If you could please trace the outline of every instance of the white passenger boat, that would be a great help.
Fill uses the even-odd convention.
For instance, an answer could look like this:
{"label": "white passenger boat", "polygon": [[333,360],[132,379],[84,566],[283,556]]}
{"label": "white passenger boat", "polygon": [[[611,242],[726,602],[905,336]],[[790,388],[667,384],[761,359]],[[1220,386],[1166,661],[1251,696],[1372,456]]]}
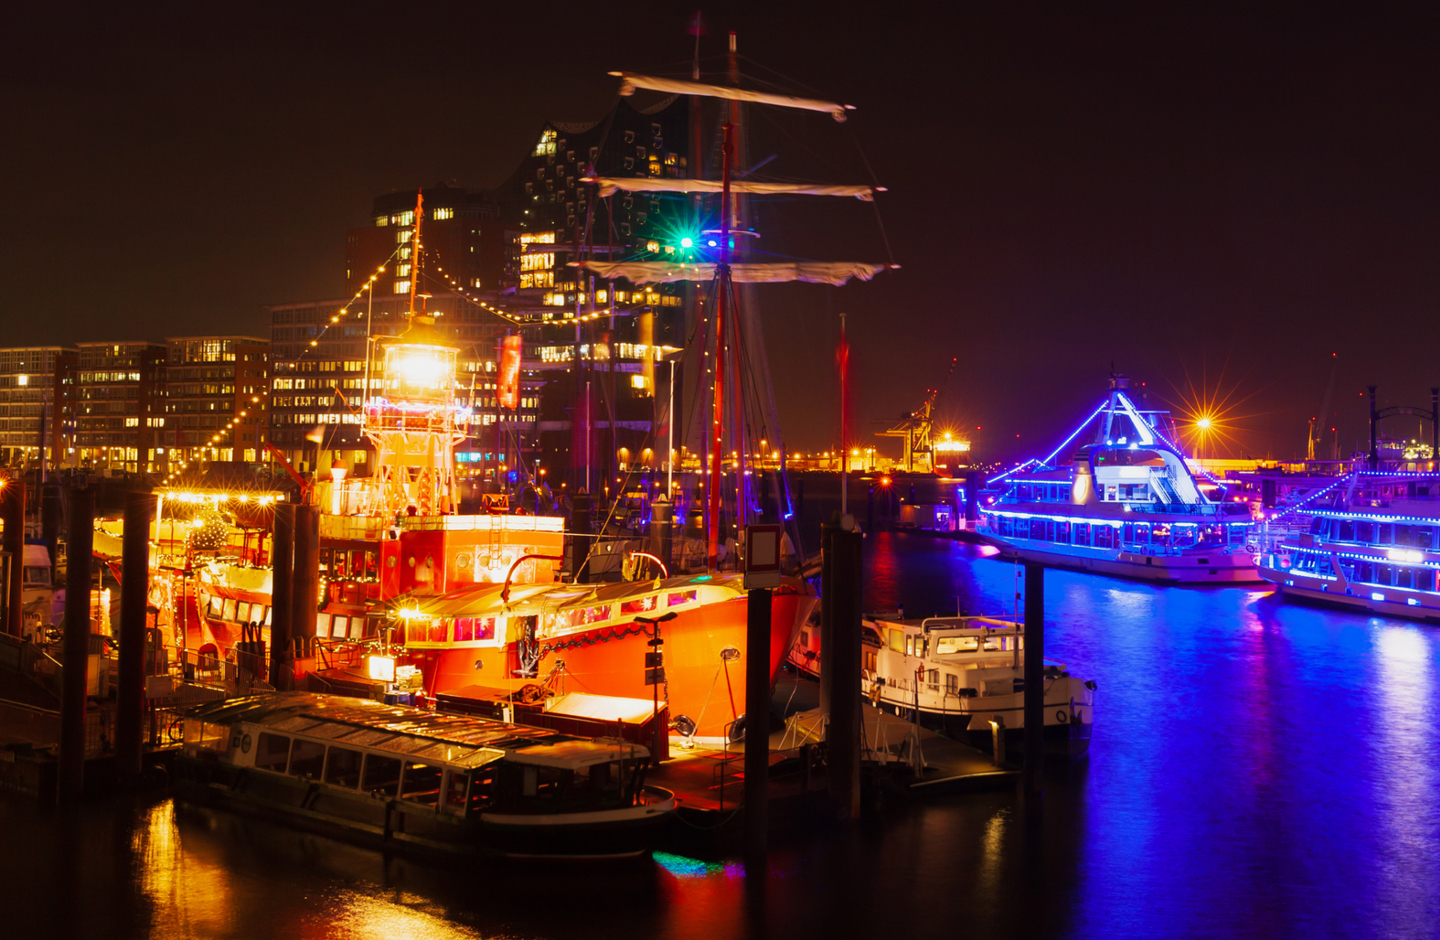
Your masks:
{"label": "white passenger boat", "polygon": [[[904,717],[915,719],[923,726],[983,749],[991,748],[996,730],[1005,735],[1007,750],[1023,746],[1024,726],[1023,629],[1016,622],[980,616],[958,616],[917,619],[866,619],[863,623],[863,681],[872,703]],[[1088,751],[1094,717],[1095,683],[1072,676],[1063,664],[1045,663],[1045,750],[1078,759]]]}
{"label": "white passenger boat", "polygon": [[1440,570],[1440,474],[1363,471],[1351,474],[1293,510],[1308,517],[1308,526],[1290,527],[1259,560],[1259,573],[1285,596],[1370,611],[1385,615],[1440,621],[1440,593],[1436,575]]}
{"label": "white passenger boat", "polygon": [[[979,533],[1006,557],[1053,566],[1168,583],[1242,583],[1259,581],[1252,549],[1246,548],[1254,525],[1245,504],[1227,502],[1215,481],[1197,482],[1175,440],[1173,422],[1166,411],[1140,411],[1127,394],[1128,379],[1114,375],[1107,400],[1050,456],[1023,466],[991,482],[1007,486],[1000,499],[980,511]],[[1093,439],[1064,458],[1064,450],[1093,425]]]}
{"label": "white passenger boat", "polygon": [[587,739],[475,717],[442,715],[355,698],[299,692],[276,693],[205,703],[184,713],[184,747],[176,759],[178,798],[280,819],[293,825],[403,853],[448,857],[619,858],[646,854],[677,806],[672,792],[643,784],[649,753],[644,747],[613,739]]}

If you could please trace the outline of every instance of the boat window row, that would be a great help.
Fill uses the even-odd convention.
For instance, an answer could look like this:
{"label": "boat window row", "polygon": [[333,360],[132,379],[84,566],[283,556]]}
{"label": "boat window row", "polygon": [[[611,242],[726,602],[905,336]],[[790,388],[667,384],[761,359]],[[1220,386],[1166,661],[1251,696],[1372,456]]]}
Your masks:
{"label": "boat window row", "polygon": [[1380,522],[1323,517],[1316,516],[1311,522],[1310,533],[1326,541],[1349,542],[1430,550],[1440,550],[1440,527],[1425,525]]}
{"label": "boat window row", "polygon": [[1170,548],[1237,547],[1244,544],[1249,523],[1210,524],[1126,523],[1089,523],[1060,519],[1020,518],[995,514],[990,528],[1003,538],[1019,538],[1062,544],[1101,548],[1138,548],[1151,547]]}
{"label": "boat window row", "polygon": [[345,580],[361,582],[379,582],[380,567],[377,551],[371,550],[321,547],[319,554],[319,570],[321,577],[333,580]]}
{"label": "boat window row", "polygon": [[367,620],[364,615],[335,614],[331,615],[321,614],[317,619],[317,637],[324,639],[361,639],[366,636]]}
{"label": "boat window row", "polygon": [[[947,655],[970,652],[989,651],[1010,651],[1024,647],[1022,638],[1014,635],[970,635],[966,636],[943,636],[935,638],[934,651],[935,655]],[[900,630],[889,630],[888,645],[892,651],[925,659],[930,653],[932,648],[929,636],[912,635]]]}
{"label": "boat window row", "polygon": [[1072,494],[1069,482],[1055,483],[1044,482],[1030,483],[1021,482],[1016,484],[1012,492],[1015,499],[1020,502],[1070,502]]}
{"label": "boat window row", "polygon": [[[1342,559],[1340,565],[1347,581],[1362,584],[1432,592],[1436,590],[1436,569],[1430,568]],[[1292,566],[1293,570],[1319,577],[1336,578],[1333,561],[1327,557],[1307,553],[1297,556]]]}
{"label": "boat window row", "polygon": [[211,595],[206,614],[212,619],[243,623],[257,623],[270,624],[271,611],[269,606],[258,602],[254,603]]}
{"label": "boat window row", "polygon": [[392,643],[436,643],[486,641],[495,639],[496,617],[461,617],[451,620],[399,622],[395,630]]}
{"label": "boat window row", "polygon": [[[496,769],[493,764],[470,774],[451,770],[447,783],[445,766],[410,760],[269,732],[260,732],[256,740],[255,768],[365,793],[380,799],[397,799],[456,814],[485,807],[495,795]],[[467,796],[467,776],[474,776],[474,783]]]}
{"label": "boat window row", "polygon": [[[613,619],[624,620],[632,616],[658,610],[662,606],[669,608],[697,601],[698,593],[694,590],[650,595],[616,604],[607,604],[543,613],[539,638],[560,636],[586,629]],[[448,620],[398,622],[392,638],[396,644],[490,641],[496,637],[497,617],[461,617]]]}

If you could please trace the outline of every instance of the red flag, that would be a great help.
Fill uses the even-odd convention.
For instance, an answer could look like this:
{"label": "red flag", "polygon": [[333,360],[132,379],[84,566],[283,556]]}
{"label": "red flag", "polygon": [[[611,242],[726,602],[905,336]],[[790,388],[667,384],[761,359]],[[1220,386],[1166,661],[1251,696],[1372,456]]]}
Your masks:
{"label": "red flag", "polygon": [[502,339],[497,388],[497,397],[499,406],[513,410],[519,408],[519,377],[521,362],[522,338],[517,334],[510,334]]}

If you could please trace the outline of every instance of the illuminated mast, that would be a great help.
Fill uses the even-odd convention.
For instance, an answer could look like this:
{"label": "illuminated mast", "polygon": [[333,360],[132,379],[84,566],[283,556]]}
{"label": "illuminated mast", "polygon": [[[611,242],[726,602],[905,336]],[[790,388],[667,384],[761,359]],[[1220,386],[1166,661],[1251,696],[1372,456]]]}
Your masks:
{"label": "illuminated mast", "polygon": [[423,261],[422,237],[423,193],[417,197],[412,240],[412,273],[407,316],[411,325],[399,336],[385,343],[378,390],[367,389],[361,432],[374,443],[376,455],[375,479],[378,490],[372,513],[389,517],[399,514],[431,516],[455,513],[458,495],[455,486],[454,447],[466,437],[456,423],[455,376],[458,351],[434,326],[434,318],[414,308]]}

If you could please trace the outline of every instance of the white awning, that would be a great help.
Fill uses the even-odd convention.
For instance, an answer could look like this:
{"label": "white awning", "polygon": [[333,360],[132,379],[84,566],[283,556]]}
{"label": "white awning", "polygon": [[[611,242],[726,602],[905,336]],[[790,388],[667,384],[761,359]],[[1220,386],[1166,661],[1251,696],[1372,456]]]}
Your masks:
{"label": "white awning", "polygon": [[[732,281],[739,283],[807,282],[841,286],[852,278],[868,281],[881,271],[898,265],[845,262],[795,262],[783,263],[733,264],[729,266]],[[583,267],[606,279],[625,278],[638,285],[690,281],[705,282],[715,278],[716,265],[660,262],[609,262],[586,261],[568,263],[572,267]]]}
{"label": "white awning", "polygon": [[[705,193],[720,193],[724,190],[722,181],[684,179],[583,177],[580,182],[598,184],[600,197],[608,197],[618,191],[643,192]],[[764,195],[773,194],[800,194],[853,197],[865,201],[873,201],[874,191],[885,191],[884,187],[852,185],[839,185],[737,181],[732,180],[730,187],[732,192]]]}
{"label": "white awning", "polygon": [[828,101],[752,91],[734,87],[713,85],[685,80],[666,79],[620,71],[608,74],[622,78],[620,92],[622,96],[633,95],[634,91],[641,88],[667,93],[705,96],[808,110],[831,114],[837,122],[846,121],[846,110],[853,110],[853,106]]}

